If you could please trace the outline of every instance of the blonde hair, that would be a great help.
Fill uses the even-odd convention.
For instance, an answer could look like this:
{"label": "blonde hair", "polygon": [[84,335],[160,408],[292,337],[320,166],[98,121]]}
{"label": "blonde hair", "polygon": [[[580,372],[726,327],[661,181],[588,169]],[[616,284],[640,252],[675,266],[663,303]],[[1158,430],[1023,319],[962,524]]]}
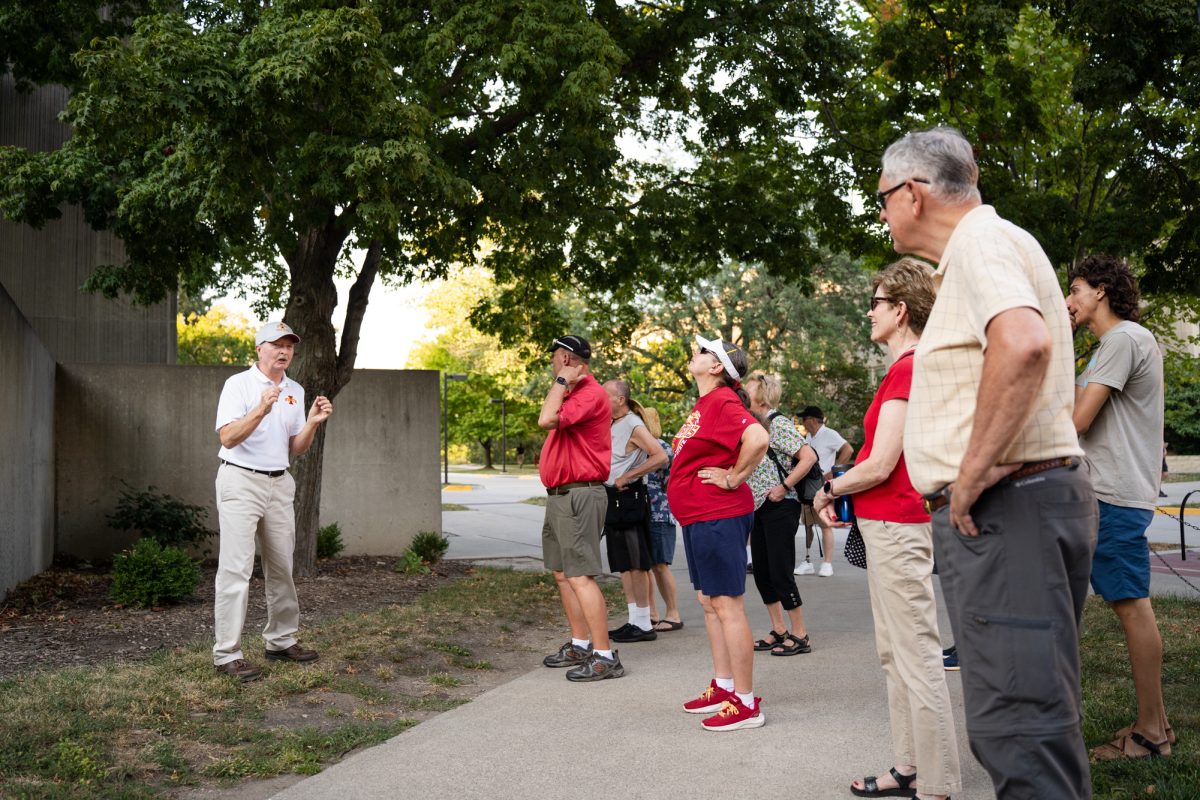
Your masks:
{"label": "blonde hair", "polygon": [[642,407],[639,416],[643,419],[650,434],[656,439],[661,438],[662,434],[662,429],[660,417],[658,411],[654,408]]}
{"label": "blonde hair", "polygon": [[761,393],[760,399],[770,408],[777,408],[782,398],[782,381],[776,376],[768,374],[761,371],[755,371],[747,378],[747,383],[757,382]]}

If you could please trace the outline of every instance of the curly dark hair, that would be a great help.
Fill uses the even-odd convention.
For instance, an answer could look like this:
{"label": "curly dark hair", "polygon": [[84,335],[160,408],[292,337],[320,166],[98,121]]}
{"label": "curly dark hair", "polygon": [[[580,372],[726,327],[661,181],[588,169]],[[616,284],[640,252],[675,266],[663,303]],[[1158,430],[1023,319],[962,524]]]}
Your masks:
{"label": "curly dark hair", "polygon": [[1128,264],[1124,260],[1104,254],[1095,254],[1087,257],[1070,269],[1068,276],[1068,286],[1078,278],[1095,288],[1104,288],[1110,307],[1114,314],[1124,320],[1137,321],[1140,316],[1139,304],[1140,294],[1136,279],[1133,275]]}

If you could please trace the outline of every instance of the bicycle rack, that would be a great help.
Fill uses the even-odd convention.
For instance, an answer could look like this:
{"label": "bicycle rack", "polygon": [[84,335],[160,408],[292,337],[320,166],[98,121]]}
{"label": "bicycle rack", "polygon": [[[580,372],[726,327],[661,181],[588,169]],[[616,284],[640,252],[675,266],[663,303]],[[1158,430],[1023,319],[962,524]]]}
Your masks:
{"label": "bicycle rack", "polygon": [[1187,493],[1181,502],[1179,510],[1180,532],[1180,544],[1181,560],[1186,560],[1185,533],[1185,508],[1190,496],[1200,490],[1192,490]]}

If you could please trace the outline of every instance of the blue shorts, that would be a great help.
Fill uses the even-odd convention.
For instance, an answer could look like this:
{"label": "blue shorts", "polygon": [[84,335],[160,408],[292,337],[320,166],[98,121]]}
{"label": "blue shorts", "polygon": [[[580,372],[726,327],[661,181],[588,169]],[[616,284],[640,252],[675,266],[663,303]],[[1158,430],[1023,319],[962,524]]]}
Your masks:
{"label": "blue shorts", "polygon": [[745,594],[747,559],[746,549],[753,520],[753,512],[741,516],[709,521],[701,521],[683,526],[683,539],[690,580],[696,590],[709,597],[718,596],[741,596]]}
{"label": "blue shorts", "polygon": [[1153,518],[1153,511],[1114,505],[1099,501],[1099,529],[1096,549],[1092,564],[1091,583],[1093,590],[1109,602],[1127,599],[1145,598],[1149,596],[1150,572],[1148,543],[1145,533]]}
{"label": "blue shorts", "polygon": [[669,565],[673,563],[677,536],[677,528],[675,523],[650,522],[650,544],[651,560],[654,565],[664,564]]}

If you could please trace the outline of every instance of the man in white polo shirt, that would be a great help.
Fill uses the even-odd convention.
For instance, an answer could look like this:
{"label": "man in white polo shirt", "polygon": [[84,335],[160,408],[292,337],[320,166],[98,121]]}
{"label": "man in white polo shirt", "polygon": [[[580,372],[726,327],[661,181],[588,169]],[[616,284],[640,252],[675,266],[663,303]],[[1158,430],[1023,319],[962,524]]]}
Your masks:
{"label": "man in white polo shirt", "polygon": [[[836,464],[848,463],[853,453],[853,447],[835,430],[825,425],[825,417],[820,407],[809,405],[799,413],[807,435],[805,442],[811,445],[817,454],[819,466],[826,480],[832,479],[832,467]],[[809,558],[813,535],[812,526],[820,526],[823,546],[823,561],[818,574],[823,577],[833,576],[832,559],[834,544],[834,531],[813,509],[812,504],[802,505],[802,520],[806,534],[805,559],[793,570],[796,575],[813,574],[814,570]]]}
{"label": "man in white polo shirt", "polygon": [[245,681],[258,679],[262,671],[243,657],[240,641],[247,610],[249,582],[253,568],[256,533],[261,526],[261,557],[268,610],[267,624],[263,632],[266,659],[310,662],[319,658],[317,652],[300,647],[295,637],[299,622],[299,604],[291,572],[296,533],[293,504],[295,482],[287,471],[291,457],[308,451],[318,426],[330,417],[333,407],[326,397],[318,396],[305,419],[303,388],[285,375],[300,339],[284,322],[269,322],[256,333],[257,363],[226,381],[219,400],[215,426],[221,441],[216,491],[220,530],[219,562],[216,578],[214,663],[218,672]]}

